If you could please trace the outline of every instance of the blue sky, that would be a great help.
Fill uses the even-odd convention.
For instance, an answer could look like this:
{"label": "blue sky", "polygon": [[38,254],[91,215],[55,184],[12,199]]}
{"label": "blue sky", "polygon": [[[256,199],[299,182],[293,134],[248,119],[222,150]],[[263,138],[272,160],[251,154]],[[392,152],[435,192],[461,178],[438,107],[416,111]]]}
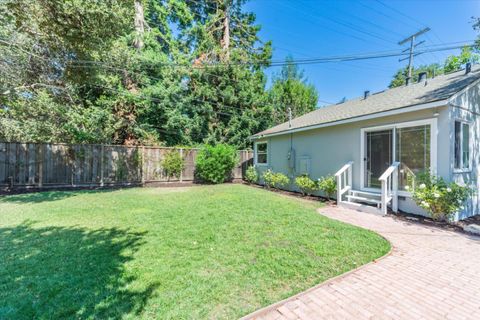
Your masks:
{"label": "blue sky", "polygon": [[[274,49],[273,60],[283,60],[289,53],[296,59],[300,59],[359,53],[364,53],[403,49],[397,43],[407,36],[427,26],[433,30],[418,39],[427,41],[424,46],[445,44],[476,39],[477,33],[472,29],[471,16],[480,16],[480,1],[468,0],[454,0],[450,1],[434,0],[415,1],[411,0],[328,0],[318,1],[298,0],[251,0],[246,5],[246,10],[255,12],[258,24],[262,26],[260,34],[262,41],[272,40]],[[406,61],[400,63],[397,57],[361,61],[307,65],[302,66],[308,79],[319,90],[319,105],[338,102],[344,97],[350,99],[362,95],[364,90],[375,92],[383,90],[387,87],[395,71],[406,65]],[[443,52],[427,53],[415,57],[414,65],[438,62],[442,63],[449,54],[457,54],[460,50]],[[279,66],[268,69],[268,74],[279,71]]]}

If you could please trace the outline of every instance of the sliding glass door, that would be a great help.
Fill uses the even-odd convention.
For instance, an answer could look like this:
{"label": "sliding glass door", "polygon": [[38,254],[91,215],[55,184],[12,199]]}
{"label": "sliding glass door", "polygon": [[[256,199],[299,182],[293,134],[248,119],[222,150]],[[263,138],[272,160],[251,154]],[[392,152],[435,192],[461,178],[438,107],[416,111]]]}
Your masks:
{"label": "sliding glass door", "polygon": [[435,120],[424,120],[420,121],[407,123],[401,123],[387,127],[371,128],[362,130],[364,145],[362,150],[364,163],[363,168],[363,187],[377,189],[381,188],[381,184],[378,179],[394,161],[400,162],[399,173],[399,190],[407,191],[411,191],[414,185],[414,181],[419,174],[430,170],[435,160],[432,160],[432,142],[434,138],[432,134],[432,125],[437,123]]}

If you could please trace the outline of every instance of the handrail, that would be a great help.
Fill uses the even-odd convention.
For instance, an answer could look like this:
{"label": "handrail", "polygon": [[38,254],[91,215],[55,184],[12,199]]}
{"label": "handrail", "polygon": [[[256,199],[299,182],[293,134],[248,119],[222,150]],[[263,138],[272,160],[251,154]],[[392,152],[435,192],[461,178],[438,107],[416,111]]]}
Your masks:
{"label": "handrail", "polygon": [[400,163],[401,162],[393,162],[391,166],[388,167],[386,171],[382,174],[378,180],[381,181],[386,181],[389,176],[393,173],[395,169],[399,167]]}
{"label": "handrail", "polygon": [[381,181],[381,206],[382,212],[385,216],[387,213],[387,207],[388,203],[392,202],[392,210],[397,213],[398,209],[398,169],[400,165],[400,162],[393,162],[385,172],[380,176],[379,181]]}
{"label": "handrail", "polygon": [[337,203],[341,203],[342,201],[342,196],[352,188],[352,173],[353,161],[351,161],[346,164],[339,170],[335,173],[337,185]]}
{"label": "handrail", "polygon": [[353,165],[353,161],[351,161],[346,164],[340,169],[335,173],[335,176],[339,176],[344,172],[350,167]]}

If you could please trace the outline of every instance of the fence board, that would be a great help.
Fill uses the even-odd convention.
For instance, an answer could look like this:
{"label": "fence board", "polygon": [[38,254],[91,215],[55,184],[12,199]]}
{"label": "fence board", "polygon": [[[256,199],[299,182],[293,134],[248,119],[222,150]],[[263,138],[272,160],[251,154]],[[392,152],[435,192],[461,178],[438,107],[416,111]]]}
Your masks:
{"label": "fence board", "polygon": [[[190,182],[195,180],[195,162],[199,150],[195,149],[156,147],[136,147],[112,145],[81,145],[22,143],[0,142],[0,186],[9,186],[13,181],[13,187],[17,188],[51,186],[94,186],[135,184],[157,182],[177,181]],[[168,179],[162,167],[162,161],[168,153],[175,151],[180,152],[184,160],[185,166],[180,177]],[[253,152],[243,150],[238,152],[239,162],[232,172],[232,177],[236,179],[242,178],[248,165],[252,162]]]}

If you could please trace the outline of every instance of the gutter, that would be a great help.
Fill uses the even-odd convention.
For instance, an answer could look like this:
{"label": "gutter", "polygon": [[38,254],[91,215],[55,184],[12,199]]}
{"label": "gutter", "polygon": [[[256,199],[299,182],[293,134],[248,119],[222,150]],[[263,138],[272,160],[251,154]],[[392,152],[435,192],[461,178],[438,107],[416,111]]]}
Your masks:
{"label": "gutter", "polygon": [[324,123],[313,125],[306,126],[298,128],[285,130],[272,133],[268,133],[260,135],[256,134],[249,137],[250,140],[256,140],[269,137],[288,134],[316,129],[350,123],[372,119],[384,117],[409,112],[416,111],[433,108],[446,106],[449,102],[450,98],[448,99],[437,100],[432,102],[408,106],[399,108],[355,117]]}

